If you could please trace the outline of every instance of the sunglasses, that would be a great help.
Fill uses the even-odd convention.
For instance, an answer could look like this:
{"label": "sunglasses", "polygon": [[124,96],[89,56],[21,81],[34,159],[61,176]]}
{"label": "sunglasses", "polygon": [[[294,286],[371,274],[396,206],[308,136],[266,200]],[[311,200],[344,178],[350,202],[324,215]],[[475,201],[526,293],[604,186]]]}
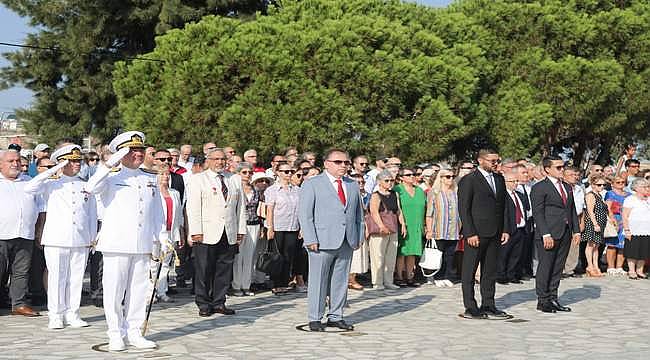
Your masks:
{"label": "sunglasses", "polygon": [[445,175],[441,176],[442,178],[451,179],[455,178],[455,175]]}
{"label": "sunglasses", "polygon": [[601,187],[607,185],[603,183],[597,183],[592,185],[596,186],[600,186]]}
{"label": "sunglasses", "polygon": [[381,180],[385,183],[392,183],[396,181],[393,179],[384,179],[386,180]]}
{"label": "sunglasses", "polygon": [[347,166],[351,165],[351,162],[348,160],[328,160],[328,161],[340,166],[341,165],[343,164]]}
{"label": "sunglasses", "polygon": [[40,165],[42,166],[38,166],[38,167],[50,169],[56,166],[57,165]]}
{"label": "sunglasses", "polygon": [[289,175],[289,174],[293,174],[296,172],[293,170],[278,170],[278,172],[283,173]]}
{"label": "sunglasses", "polygon": [[565,168],[564,165],[560,165],[552,167],[556,169],[558,170],[561,170]]}
{"label": "sunglasses", "polygon": [[627,182],[623,181],[616,181],[613,183],[618,184],[624,184]]}
{"label": "sunglasses", "polygon": [[154,158],[157,160],[163,162],[172,162],[173,158],[172,157],[168,157],[164,158],[160,157],[162,158]]}
{"label": "sunglasses", "polygon": [[467,167],[461,167],[461,169],[467,170],[471,170],[475,168],[473,166],[469,167],[465,166]]}
{"label": "sunglasses", "polygon": [[366,162],[363,162],[358,164],[361,166],[367,166],[370,164]]}
{"label": "sunglasses", "polygon": [[392,167],[397,167],[399,168],[403,165],[400,163],[390,163],[392,164],[388,164],[387,166]]}
{"label": "sunglasses", "polygon": [[303,174],[298,172],[299,173],[295,173],[294,176],[299,179],[302,178]]}
{"label": "sunglasses", "polygon": [[99,158],[89,158],[88,160],[89,162],[92,161],[99,161]]}
{"label": "sunglasses", "polygon": [[408,173],[410,174],[406,174],[400,175],[403,177],[410,177],[415,175],[412,173]]}
{"label": "sunglasses", "polygon": [[252,173],[252,171],[247,170],[243,170],[239,172],[241,173],[240,174],[248,175]]}

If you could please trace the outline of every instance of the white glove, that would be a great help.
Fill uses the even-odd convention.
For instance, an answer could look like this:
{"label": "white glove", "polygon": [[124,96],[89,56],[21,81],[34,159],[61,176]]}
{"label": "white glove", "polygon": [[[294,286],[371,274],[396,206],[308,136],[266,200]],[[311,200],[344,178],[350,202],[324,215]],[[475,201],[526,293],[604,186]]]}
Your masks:
{"label": "white glove", "polygon": [[154,245],[153,248],[152,252],[152,256],[153,260],[158,261],[160,261],[161,252],[161,246],[157,245]]}
{"label": "white glove", "polygon": [[160,245],[161,251],[161,253],[171,253],[169,252],[173,251],[173,244],[168,240],[170,239],[165,239],[161,241],[161,247]]}
{"label": "white glove", "polygon": [[109,159],[105,162],[108,167],[113,167],[117,165],[126,154],[128,154],[130,150],[128,147],[126,147],[121,149],[117,152],[111,155]]}

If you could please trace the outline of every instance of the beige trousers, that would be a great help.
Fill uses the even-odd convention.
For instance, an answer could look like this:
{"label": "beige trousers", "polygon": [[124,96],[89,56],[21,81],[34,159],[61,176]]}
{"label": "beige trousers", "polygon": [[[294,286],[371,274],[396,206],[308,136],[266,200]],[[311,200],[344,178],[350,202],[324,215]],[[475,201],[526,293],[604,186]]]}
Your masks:
{"label": "beige trousers", "polygon": [[393,284],[393,275],[396,263],[398,240],[397,233],[387,235],[371,235],[369,238],[369,249],[371,264],[371,268],[372,284],[375,286],[382,286],[388,284]]}

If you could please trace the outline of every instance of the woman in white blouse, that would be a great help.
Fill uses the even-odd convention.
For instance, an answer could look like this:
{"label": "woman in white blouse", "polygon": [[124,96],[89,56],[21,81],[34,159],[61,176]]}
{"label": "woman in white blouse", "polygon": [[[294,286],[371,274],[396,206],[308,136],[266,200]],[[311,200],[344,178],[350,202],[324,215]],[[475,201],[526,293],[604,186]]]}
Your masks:
{"label": "woman in white blouse", "polygon": [[629,279],[647,278],[644,271],[645,259],[650,258],[650,201],[648,197],[650,194],[650,181],[643,179],[637,179],[632,182],[631,189],[634,191],[633,195],[626,198],[623,204],[623,224],[625,239],[626,237],[624,250],[628,263],[629,272],[628,275]]}
{"label": "woman in white blouse", "polygon": [[[184,220],[183,207],[179,191],[169,187],[170,179],[168,167],[167,169],[161,169],[158,176],[158,182],[163,210],[163,218],[166,222],[166,226],[170,237],[171,245],[177,243],[181,245]],[[168,287],[168,275],[174,259],[173,247],[158,243],[153,246],[161,246],[161,251],[157,252],[165,256],[162,260],[162,266],[156,289],[156,297],[153,301],[170,302],[174,301],[167,295]],[[152,285],[155,278],[159,263],[152,260],[151,265],[151,273]]]}

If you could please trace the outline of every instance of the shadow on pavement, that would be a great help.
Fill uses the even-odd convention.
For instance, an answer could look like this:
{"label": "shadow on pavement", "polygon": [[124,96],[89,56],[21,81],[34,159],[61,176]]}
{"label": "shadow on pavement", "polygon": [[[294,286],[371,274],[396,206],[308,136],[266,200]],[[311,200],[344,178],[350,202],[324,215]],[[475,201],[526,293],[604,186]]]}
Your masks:
{"label": "shadow on pavement", "polygon": [[353,313],[345,316],[346,321],[349,321],[353,324],[357,324],[366,321],[375,320],[395,314],[406,312],[412,310],[429,302],[435,297],[432,295],[418,295],[405,299],[389,299],[383,302],[366,308],[360,309]]}
{"label": "shadow on pavement", "polygon": [[[559,302],[564,305],[574,304],[589,299],[598,299],[601,295],[601,287],[599,286],[588,284],[578,288],[572,288],[565,291],[560,295]],[[537,300],[537,296],[534,288],[532,289],[514,291],[506,294],[496,299],[497,307],[506,309],[526,302]]]}

